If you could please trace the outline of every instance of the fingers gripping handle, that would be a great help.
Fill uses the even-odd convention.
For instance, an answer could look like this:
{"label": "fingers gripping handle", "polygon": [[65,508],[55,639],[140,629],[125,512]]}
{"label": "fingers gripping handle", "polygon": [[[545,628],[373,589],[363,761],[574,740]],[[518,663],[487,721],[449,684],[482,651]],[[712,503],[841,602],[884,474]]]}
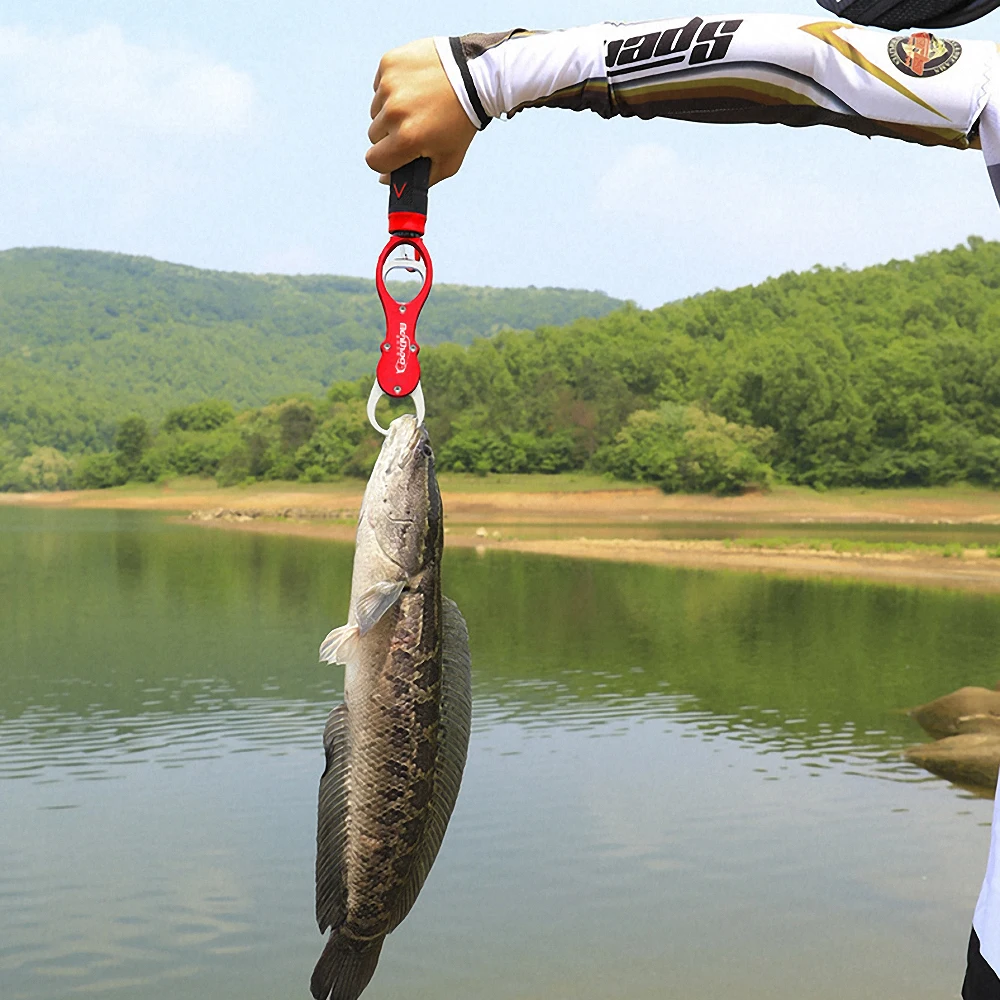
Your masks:
{"label": "fingers gripping handle", "polygon": [[389,232],[394,235],[422,236],[425,230],[431,160],[425,157],[421,157],[392,172],[390,179],[389,212]]}

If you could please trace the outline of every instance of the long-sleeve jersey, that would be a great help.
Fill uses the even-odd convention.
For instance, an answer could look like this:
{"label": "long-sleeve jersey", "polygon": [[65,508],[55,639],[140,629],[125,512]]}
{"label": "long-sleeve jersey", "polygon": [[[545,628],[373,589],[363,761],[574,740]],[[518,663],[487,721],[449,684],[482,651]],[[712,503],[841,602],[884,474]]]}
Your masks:
{"label": "long-sleeve jersey", "polygon": [[1000,94],[1000,56],[994,42],[943,39],[928,32],[895,35],[838,21],[785,15],[710,15],[630,24],[607,23],[553,32],[516,31],[435,39],[441,62],[470,120],[481,130],[494,118],[512,115],[531,106],[593,111],[602,116],[662,117],[718,123],[780,123],[793,126],[829,124],[869,136],[886,136],[927,145],[983,148],[996,194],[1000,201],[1000,95],[989,105],[994,89]]}

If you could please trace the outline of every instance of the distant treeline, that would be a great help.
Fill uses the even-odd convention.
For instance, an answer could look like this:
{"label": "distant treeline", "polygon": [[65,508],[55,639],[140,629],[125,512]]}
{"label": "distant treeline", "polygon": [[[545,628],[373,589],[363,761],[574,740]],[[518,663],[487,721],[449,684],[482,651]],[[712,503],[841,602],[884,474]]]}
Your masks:
{"label": "distant treeline", "polygon": [[[818,268],[729,292],[715,291],[649,311],[628,306],[605,316],[527,332],[502,332],[466,347],[444,343],[421,353],[429,426],[441,468],[481,473],[592,469],[674,490],[731,492],[780,480],[822,488],[837,485],[891,486],[940,484],[961,481],[1000,486],[1000,246],[971,236],[967,246],[857,271]],[[83,422],[47,428],[45,442],[7,437],[0,479],[4,489],[94,486],[191,474],[216,476],[222,484],[269,478],[314,481],[368,473],[381,441],[368,426],[363,409],[371,378],[335,382],[321,399],[301,394],[237,413],[228,402],[208,401],[173,409],[156,426],[138,414],[115,421],[112,447],[73,459],[72,452],[95,451],[102,432]]]}
{"label": "distant treeline", "polygon": [[[210,398],[225,398],[240,410],[292,393],[321,396],[334,381],[355,378],[374,370],[385,322],[372,280],[328,275],[257,275],[211,271],[118,254],[47,248],[0,251],[0,427],[24,426],[35,442],[65,449],[68,439],[56,436],[68,428],[77,444],[109,446],[120,415],[133,411],[157,421],[170,409]],[[561,325],[582,316],[601,317],[624,303],[600,292],[547,288],[500,289],[438,283],[421,316],[421,343],[428,345],[445,342],[464,343],[507,329],[532,329],[544,324]],[[42,441],[46,423],[53,424],[49,438]]]}

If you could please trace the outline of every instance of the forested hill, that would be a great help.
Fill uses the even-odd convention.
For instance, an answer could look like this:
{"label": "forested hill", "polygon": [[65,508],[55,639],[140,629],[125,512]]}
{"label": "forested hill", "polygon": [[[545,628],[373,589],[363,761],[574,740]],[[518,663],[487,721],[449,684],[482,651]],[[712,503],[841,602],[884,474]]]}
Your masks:
{"label": "forested hill", "polygon": [[462,463],[494,446],[510,430],[568,434],[590,463],[626,477],[659,482],[670,488],[732,488],[763,475],[753,456],[789,481],[814,485],[923,485],[963,480],[1000,486],[1000,244],[971,236],[965,246],[860,270],[816,268],[728,292],[714,291],[648,311],[626,308],[599,320],[580,320],[565,328],[529,334],[507,334],[463,352],[444,344],[426,359],[425,393],[436,402],[436,419],[449,421],[451,455],[467,440]]}
{"label": "forested hill", "polygon": [[[859,270],[816,268],[729,292],[713,291],[649,311],[627,306],[607,315],[529,331],[503,331],[465,347],[451,342],[429,347],[422,355],[429,426],[441,468],[482,472],[554,471],[587,467],[669,489],[732,491],[777,479],[813,485],[914,485],[967,481],[1000,487],[1000,245],[971,236],[966,246]],[[228,403],[207,401],[169,414],[157,427],[119,410],[95,423],[74,377],[17,384],[3,366],[17,364],[21,379],[30,362],[0,360],[0,488],[19,489],[73,482],[89,485],[194,473],[217,475],[224,482],[269,478],[320,480],[346,474],[365,475],[380,445],[363,412],[371,377],[333,383],[327,393],[289,398],[298,388],[291,377],[281,388],[284,400],[236,414]],[[200,328],[186,327],[183,341],[207,379],[230,362],[216,340],[213,354],[204,345]],[[138,312],[169,327],[194,306],[150,300]],[[77,462],[73,455],[104,448],[105,455]],[[30,315],[31,297],[20,291],[22,320]],[[145,371],[138,347],[132,364]]]}
{"label": "forested hill", "polygon": [[[15,249],[0,253],[0,390],[54,380],[63,391],[158,418],[169,408],[213,395],[241,407],[262,404],[279,394],[323,392],[332,381],[372,372],[385,326],[373,281],[352,277],[259,275],[209,271],[117,254],[59,249]],[[544,324],[564,324],[581,316],[600,317],[623,304],[601,293],[550,288],[502,289],[436,284],[420,320],[420,340],[426,346],[447,341],[464,344],[506,328],[531,329]]]}

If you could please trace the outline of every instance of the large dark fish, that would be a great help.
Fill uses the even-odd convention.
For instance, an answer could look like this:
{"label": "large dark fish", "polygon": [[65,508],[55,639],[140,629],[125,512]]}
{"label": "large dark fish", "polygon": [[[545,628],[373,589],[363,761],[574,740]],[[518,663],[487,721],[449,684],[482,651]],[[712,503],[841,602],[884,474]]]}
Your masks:
{"label": "large dark fish", "polygon": [[356,1000],[372,978],[384,939],[409,912],[436,856],[456,799],[467,753],[471,714],[470,658],[466,625],[456,605],[441,594],[440,567],[443,539],[442,507],[428,435],[411,415],[393,420],[363,498],[358,527],[348,623],[330,633],[319,650],[322,661],[346,664],[344,704],[332,709],[325,730],[326,769],[320,781],[316,873],[316,913],[320,931],[332,931],[310,981],[315,1000]]}

